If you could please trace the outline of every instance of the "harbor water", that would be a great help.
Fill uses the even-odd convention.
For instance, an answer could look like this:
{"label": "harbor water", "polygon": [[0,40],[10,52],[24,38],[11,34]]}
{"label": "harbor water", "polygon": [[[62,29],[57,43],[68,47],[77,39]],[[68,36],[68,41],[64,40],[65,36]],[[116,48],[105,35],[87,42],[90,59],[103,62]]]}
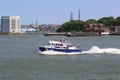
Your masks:
{"label": "harbor water", "polygon": [[[119,80],[120,78],[120,36],[96,36],[75,37],[55,36],[50,36],[46,37],[42,35],[0,35],[0,80]],[[38,47],[41,46],[47,45],[48,41],[52,39],[65,39],[71,41],[72,44],[76,45],[80,45],[80,47],[83,51],[84,52],[76,55],[41,55],[38,53],[39,51]]]}

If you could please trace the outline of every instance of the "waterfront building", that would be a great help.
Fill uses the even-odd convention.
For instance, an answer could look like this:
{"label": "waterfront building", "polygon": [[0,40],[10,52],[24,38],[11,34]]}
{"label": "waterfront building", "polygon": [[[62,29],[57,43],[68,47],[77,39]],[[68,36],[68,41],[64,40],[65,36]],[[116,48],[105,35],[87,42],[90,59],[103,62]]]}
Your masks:
{"label": "waterfront building", "polygon": [[100,34],[98,35],[108,35],[110,32],[110,28],[104,26],[104,24],[100,23],[96,23],[98,24],[89,24],[85,27],[84,32],[96,32]]}
{"label": "waterfront building", "polygon": [[0,26],[0,33],[1,31],[1,24]]}
{"label": "waterfront building", "polygon": [[23,32],[36,32],[36,29],[34,28],[21,28],[20,31]]}
{"label": "waterfront building", "polygon": [[6,33],[20,33],[20,17],[18,16],[2,16],[1,19],[1,32]]}

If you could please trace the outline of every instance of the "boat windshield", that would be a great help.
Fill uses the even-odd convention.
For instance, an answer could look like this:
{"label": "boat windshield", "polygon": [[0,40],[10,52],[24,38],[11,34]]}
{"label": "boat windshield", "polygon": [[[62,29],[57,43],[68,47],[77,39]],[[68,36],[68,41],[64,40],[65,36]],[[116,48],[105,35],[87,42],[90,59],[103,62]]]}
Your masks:
{"label": "boat windshield", "polygon": [[49,43],[49,47],[50,45],[59,46],[63,46],[63,44],[53,44]]}

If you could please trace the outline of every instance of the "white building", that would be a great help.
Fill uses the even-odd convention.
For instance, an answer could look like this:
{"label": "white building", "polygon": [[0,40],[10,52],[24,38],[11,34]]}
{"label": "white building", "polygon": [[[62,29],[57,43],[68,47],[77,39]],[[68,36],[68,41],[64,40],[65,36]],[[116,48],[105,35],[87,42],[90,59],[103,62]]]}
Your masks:
{"label": "white building", "polygon": [[2,16],[1,21],[1,31],[5,33],[19,33],[20,31],[20,17],[18,16]]}
{"label": "white building", "polygon": [[36,29],[32,28],[21,28],[20,31],[23,32],[36,32]]}

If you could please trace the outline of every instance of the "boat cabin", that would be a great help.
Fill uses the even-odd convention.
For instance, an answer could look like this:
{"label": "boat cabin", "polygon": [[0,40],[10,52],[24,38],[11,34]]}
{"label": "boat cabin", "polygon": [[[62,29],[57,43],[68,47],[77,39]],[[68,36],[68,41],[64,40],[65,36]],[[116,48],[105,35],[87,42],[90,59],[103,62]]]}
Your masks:
{"label": "boat cabin", "polygon": [[50,48],[54,48],[65,49],[78,49],[78,46],[72,46],[71,43],[65,40],[50,40],[49,43],[48,47]]}

